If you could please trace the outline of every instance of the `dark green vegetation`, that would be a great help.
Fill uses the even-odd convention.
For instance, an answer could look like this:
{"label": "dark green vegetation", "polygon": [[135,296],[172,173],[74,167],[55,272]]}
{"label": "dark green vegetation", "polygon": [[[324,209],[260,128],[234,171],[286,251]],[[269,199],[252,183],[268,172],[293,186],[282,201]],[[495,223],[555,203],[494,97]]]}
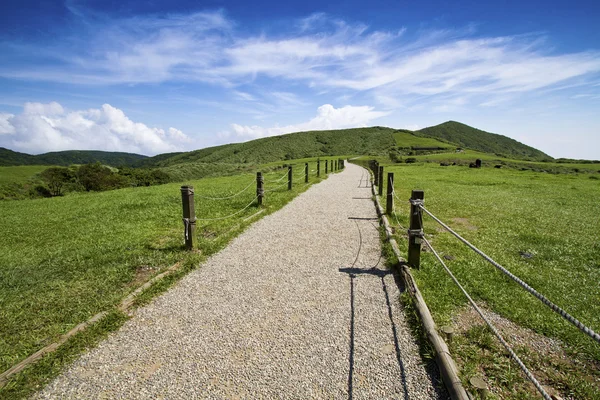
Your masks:
{"label": "dark green vegetation", "polygon": [[[600,328],[600,219],[600,204],[597,200],[600,185],[586,174],[567,174],[555,175],[530,171],[491,168],[471,169],[464,166],[441,167],[436,164],[385,164],[386,172],[395,172],[396,217],[389,218],[396,230],[400,249],[406,250],[407,242],[403,233],[408,225],[408,200],[412,189],[423,189],[425,193],[425,207],[494,259],[597,332]],[[519,325],[546,336],[559,339],[564,343],[570,362],[553,355],[552,351],[533,351],[529,346],[517,345],[517,351],[543,383],[560,390],[565,397],[594,399],[600,397],[600,349],[595,342],[549,309],[444,230],[428,216],[424,214],[426,236],[462,284],[477,302]],[[474,327],[455,339],[451,349],[461,366],[465,384],[473,374],[480,374],[506,398],[523,398],[523,393],[531,393],[531,386],[486,329]],[[412,271],[438,326],[451,325],[467,301],[430,252],[423,252],[421,269]]]}
{"label": "dark green vegetation", "polygon": [[[255,173],[246,173],[225,177],[204,179],[190,182],[196,188],[197,252],[183,251],[183,226],[181,220],[181,196],[178,184],[131,188],[86,194],[76,193],[68,196],[26,201],[0,202],[0,224],[4,233],[0,236],[0,348],[0,370],[3,371],[56,339],[79,323],[104,310],[111,311],[123,298],[152,277],[179,261],[188,266],[184,270],[152,289],[142,297],[142,301],[165,288],[204,259],[219,250],[255,220],[280,208],[308,187],[300,177],[301,169],[294,170],[295,182],[292,192],[287,190],[285,175],[288,169],[265,169],[265,189],[269,190],[260,214],[255,202]],[[58,372],[63,364],[110,329],[120,326],[123,316],[113,312],[110,320],[81,337],[70,340],[64,349],[16,377],[4,388],[0,389],[0,397],[25,396]],[[248,189],[233,199],[219,201],[201,197],[226,197],[244,189]],[[228,216],[249,205],[247,209],[231,218],[209,221],[201,220]],[[311,173],[310,184],[318,182],[315,173]],[[309,166],[315,170],[314,162]]]}
{"label": "dark green vegetation", "polygon": [[548,155],[536,149],[521,143],[505,136],[486,132],[455,121],[449,121],[442,124],[416,131],[415,134],[439,139],[462,147],[489,153],[502,155],[507,157],[523,159],[552,159]]}
{"label": "dark green vegetation", "polygon": [[127,187],[149,186],[167,183],[173,180],[171,176],[162,170],[154,169],[122,167],[118,169],[105,166],[99,163],[75,165],[68,167],[23,166],[5,167],[0,167],[0,200],[17,200],[59,196],[70,193],[112,190]]}
{"label": "dark green vegetation", "polygon": [[99,162],[103,164],[114,166],[135,166],[148,156],[130,153],[116,152],[92,151],[76,150],[55,152],[51,152],[38,155],[31,155],[17,152],[4,148],[0,148],[0,166],[39,165],[68,166],[72,164],[83,164]]}

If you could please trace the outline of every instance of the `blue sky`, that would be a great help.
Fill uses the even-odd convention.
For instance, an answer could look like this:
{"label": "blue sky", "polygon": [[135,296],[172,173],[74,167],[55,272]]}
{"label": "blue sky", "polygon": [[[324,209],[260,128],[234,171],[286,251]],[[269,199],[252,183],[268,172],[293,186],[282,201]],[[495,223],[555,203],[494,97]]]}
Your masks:
{"label": "blue sky", "polygon": [[452,120],[511,137],[557,157],[600,159],[600,2],[594,1],[415,2],[411,1],[308,1],[296,2],[266,1],[41,1],[24,0],[0,4],[0,146],[23,152],[38,153],[70,149],[94,149],[152,154],[191,149],[297,131],[381,125],[397,128],[418,129]]}

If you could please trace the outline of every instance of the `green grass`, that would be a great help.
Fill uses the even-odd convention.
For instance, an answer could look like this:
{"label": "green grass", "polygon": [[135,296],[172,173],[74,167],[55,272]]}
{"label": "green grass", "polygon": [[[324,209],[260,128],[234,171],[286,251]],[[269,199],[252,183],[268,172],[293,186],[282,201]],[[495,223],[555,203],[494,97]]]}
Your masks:
{"label": "green grass", "polygon": [[508,137],[483,131],[455,121],[448,121],[439,125],[425,128],[415,132],[418,135],[424,135],[452,143],[458,146],[489,153],[496,154],[494,153],[503,154],[512,158],[538,160],[551,159],[548,155],[532,147],[528,146]]}
{"label": "green grass", "polygon": [[37,174],[48,168],[48,166],[35,165],[29,166],[20,166],[0,167],[0,185],[10,184],[14,183],[23,184],[27,182],[33,178]]}
{"label": "green grass", "polygon": [[42,180],[36,175],[50,166],[31,165],[33,166],[26,165],[28,166],[16,166],[0,167],[0,200],[17,200],[29,198],[29,190],[38,184],[43,184]]}
{"label": "green grass", "polygon": [[503,167],[521,168],[525,168],[556,173],[573,173],[577,172],[588,173],[596,173],[600,171],[600,163],[566,163],[516,160],[487,153],[484,153],[473,150],[466,150],[458,153],[454,151],[442,153],[414,156],[418,161],[425,162],[455,162],[458,164],[466,164],[473,162],[477,159],[481,159],[484,165],[503,165]]}
{"label": "green grass", "polygon": [[[597,332],[600,331],[600,224],[600,204],[597,200],[599,183],[585,175],[555,175],[525,171],[492,168],[472,169],[462,166],[446,167],[430,164],[386,164],[385,171],[395,173],[395,192],[402,202],[397,205],[398,221],[403,227],[408,227],[408,199],[413,188],[425,190],[425,207],[487,254]],[[473,297],[504,317],[544,335],[557,338],[566,343],[570,352],[593,363],[600,361],[600,347],[592,340],[523,290],[448,233],[440,230],[437,223],[425,215],[424,220],[426,236],[441,255],[450,256],[454,259],[446,263]],[[466,303],[466,299],[453,283],[431,253],[423,253],[421,269],[412,271],[439,327],[449,324],[452,316]],[[397,239],[402,250],[406,250],[406,239],[398,234]],[[397,225],[396,218],[389,218],[393,225]],[[531,254],[531,258],[522,257],[522,253]]]}
{"label": "green grass", "polygon": [[[247,220],[258,211],[255,203],[233,218],[214,221],[200,221],[205,218],[217,218],[233,214],[250,203],[255,197],[255,174],[245,174],[191,181],[196,193],[196,246],[200,253],[183,251],[183,226],[181,218],[181,196],[178,184],[123,189],[105,192],[76,194],[64,197],[24,201],[0,202],[0,225],[4,229],[0,239],[0,370],[5,370],[56,339],[79,323],[104,310],[112,310],[120,300],[153,276],[178,261],[194,264],[219,250],[254,221],[280,208],[308,186],[295,177],[293,191],[283,187],[268,193],[264,203],[265,212]],[[27,391],[23,385],[32,388],[48,380],[58,370],[54,368],[36,372],[22,384],[11,383],[8,387],[15,392]],[[269,183],[284,175],[283,169],[265,173],[265,190],[276,186]],[[246,192],[232,199],[221,201],[206,200],[199,197],[221,197],[234,194],[251,184]],[[151,294],[165,290],[181,273],[154,288]],[[310,184],[319,180],[311,173]],[[0,389],[0,398],[5,394],[7,389]]]}
{"label": "green grass", "polygon": [[403,148],[432,148],[436,147],[445,148],[455,148],[456,146],[451,145],[432,138],[417,136],[409,132],[405,131],[396,131],[394,134],[394,138],[398,147]]}

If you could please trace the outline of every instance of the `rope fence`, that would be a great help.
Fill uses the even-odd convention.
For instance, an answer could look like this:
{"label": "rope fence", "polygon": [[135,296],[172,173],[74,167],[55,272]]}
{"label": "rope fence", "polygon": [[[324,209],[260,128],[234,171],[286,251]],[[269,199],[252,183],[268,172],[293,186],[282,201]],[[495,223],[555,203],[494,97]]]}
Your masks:
{"label": "rope fence", "polygon": [[[193,250],[193,236],[197,221],[208,222],[224,220],[235,217],[245,211],[256,202],[259,208],[263,205],[263,201],[266,193],[270,193],[278,191],[287,186],[287,190],[292,190],[295,181],[302,186],[295,186],[301,190],[314,183],[310,182],[309,171],[313,172],[316,170],[310,170],[308,163],[296,164],[297,171],[294,171],[294,166],[284,165],[286,172],[274,180],[265,180],[261,172],[257,172],[256,180],[254,180],[238,192],[229,195],[223,196],[197,195],[196,197],[203,200],[216,201],[229,200],[239,196],[246,192],[256,183],[256,196],[247,204],[243,207],[228,215],[219,217],[209,218],[196,218],[195,214],[194,195],[194,190],[192,186],[181,186],[183,210],[184,237],[187,250]],[[331,164],[331,174],[336,170],[340,170],[344,168],[343,160],[338,160],[335,164],[335,169],[333,160],[328,160],[324,162]],[[320,161],[317,159],[317,179],[319,176],[319,169]],[[275,186],[265,189],[265,184]]]}
{"label": "rope fence", "polygon": [[254,199],[243,208],[232,214],[226,216],[213,218],[197,218],[194,220],[199,221],[214,221],[227,219],[239,214],[244,211],[252,205],[258,198],[258,196],[257,195]]}
{"label": "rope fence", "polygon": [[[600,335],[544,296],[525,282],[468,241],[439,219],[423,205],[424,192],[420,190],[413,190],[412,195],[409,201],[411,209],[409,215],[410,227],[406,230],[399,221],[395,203],[403,204],[395,190],[393,182],[393,173],[388,173],[388,184],[387,201],[388,205],[385,213],[393,217],[400,228],[408,233],[408,265],[418,269],[420,262],[421,243],[425,244],[431,251],[446,272],[465,296],[470,304],[480,316],[507,351],[525,375],[533,384],[544,399],[551,400],[552,398],[531,372],[527,368],[492,323],[486,316],[451,271],[425,236],[423,230],[423,213],[425,213],[460,241],[516,283],[523,289],[596,342],[600,344]],[[373,186],[377,186],[379,190],[378,196],[382,196],[383,176],[383,167],[373,160],[367,161],[360,160],[358,164],[373,171]],[[359,185],[362,185],[363,179],[362,175]],[[378,195],[373,188],[374,195]]]}
{"label": "rope fence", "polygon": [[417,206],[443,227],[450,233],[461,241],[491,264],[510,278],[552,310],[597,342],[600,343],[600,336],[590,328],[585,325],[548,299],[530,286],[521,279],[512,273],[465,239],[436,217],[421,204]]}
{"label": "rope fence", "polygon": [[490,329],[509,353],[527,377],[546,400],[552,400],[551,396],[547,393],[531,372],[527,368],[509,345],[504,339],[493,324],[489,320],[468,293],[463,287],[444,262],[427,239],[423,235],[422,239],[429,248],[440,263],[451,278],[468,300],[471,305],[481,317]]}
{"label": "rope fence", "polygon": [[211,200],[225,200],[233,198],[238,196],[246,191],[255,184],[255,183],[254,179],[250,184],[240,191],[232,195],[224,197],[211,197],[198,195],[197,197],[202,199]]}

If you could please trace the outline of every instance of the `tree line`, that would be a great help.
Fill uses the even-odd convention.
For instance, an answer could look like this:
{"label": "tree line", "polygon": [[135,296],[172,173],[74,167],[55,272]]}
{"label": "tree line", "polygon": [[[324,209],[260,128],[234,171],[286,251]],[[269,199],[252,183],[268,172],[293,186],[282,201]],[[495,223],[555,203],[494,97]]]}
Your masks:
{"label": "tree line", "polygon": [[80,166],[60,167],[51,167],[46,169],[40,173],[40,177],[44,181],[45,185],[39,185],[33,188],[35,197],[43,197],[62,196],[65,192],[82,191],[104,191],[128,187],[149,186],[167,183],[172,179],[169,175],[163,171],[156,169],[137,168],[123,167],[114,169],[103,165],[98,162],[91,164],[85,164]]}

